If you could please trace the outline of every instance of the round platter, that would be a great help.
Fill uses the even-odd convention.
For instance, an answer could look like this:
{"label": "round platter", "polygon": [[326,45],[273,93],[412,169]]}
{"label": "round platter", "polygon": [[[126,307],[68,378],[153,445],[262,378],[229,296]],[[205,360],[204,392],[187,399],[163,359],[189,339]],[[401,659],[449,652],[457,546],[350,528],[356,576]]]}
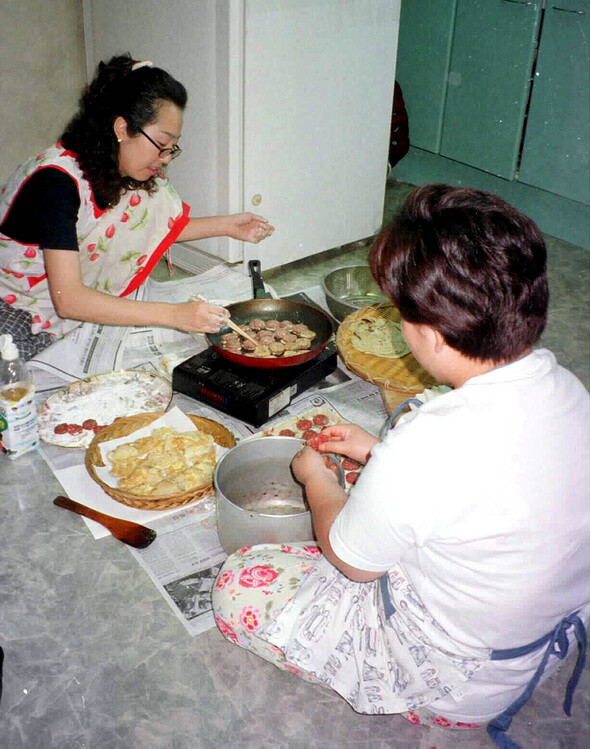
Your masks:
{"label": "round platter", "polygon": [[104,427],[112,423],[116,418],[140,413],[165,410],[172,400],[172,385],[161,376],[140,370],[117,370],[112,372],[84,378],[63,387],[49,397],[39,409],[39,437],[47,443],[67,448],[86,448],[91,442],[100,427]]}
{"label": "round platter", "polygon": [[[127,436],[151,423],[164,414],[160,412],[141,414],[120,418],[99,432],[92,441],[85,455],[85,465],[89,474],[110,497],[128,506],[145,510],[164,510],[183,506],[211,494],[213,490],[213,472],[210,481],[179,494],[153,497],[139,495],[113,487],[101,480],[96,471],[96,467],[104,467],[99,446],[102,442]],[[191,414],[186,414],[200,431],[210,434],[219,446],[229,448],[235,446],[235,438],[229,430],[217,422],[206,418]]]}
{"label": "round platter", "polygon": [[401,319],[397,308],[389,304],[384,305],[378,304],[360,309],[347,316],[338,328],[336,342],[339,354],[347,367],[360,377],[378,386],[383,390],[391,390],[407,398],[435,385],[436,381],[416,360],[411,352],[399,358],[387,358],[365,353],[354,347],[352,342],[351,325],[362,319],[384,319],[399,323]]}

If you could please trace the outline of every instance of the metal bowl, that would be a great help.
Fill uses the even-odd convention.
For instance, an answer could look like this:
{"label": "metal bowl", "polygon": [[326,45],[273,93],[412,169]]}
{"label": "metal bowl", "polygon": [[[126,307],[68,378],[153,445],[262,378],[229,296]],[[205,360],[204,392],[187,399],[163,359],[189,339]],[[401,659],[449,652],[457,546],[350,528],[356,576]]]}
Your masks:
{"label": "metal bowl", "polygon": [[322,281],[322,286],[330,312],[340,321],[356,310],[374,304],[388,301],[373,278],[368,266],[349,266],[336,269],[327,274]]}

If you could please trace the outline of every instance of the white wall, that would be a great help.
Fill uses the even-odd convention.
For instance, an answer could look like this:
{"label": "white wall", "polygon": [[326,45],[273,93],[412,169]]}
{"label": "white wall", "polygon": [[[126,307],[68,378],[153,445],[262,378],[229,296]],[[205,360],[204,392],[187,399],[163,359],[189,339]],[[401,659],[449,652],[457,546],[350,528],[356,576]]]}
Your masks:
{"label": "white wall", "polygon": [[85,81],[85,63],[82,12],[82,0],[1,0],[0,5],[0,99],[2,103],[2,115],[0,119],[0,184],[4,183],[11,173],[22,161],[51,144],[58,138],[67,122],[76,110],[78,99]]}

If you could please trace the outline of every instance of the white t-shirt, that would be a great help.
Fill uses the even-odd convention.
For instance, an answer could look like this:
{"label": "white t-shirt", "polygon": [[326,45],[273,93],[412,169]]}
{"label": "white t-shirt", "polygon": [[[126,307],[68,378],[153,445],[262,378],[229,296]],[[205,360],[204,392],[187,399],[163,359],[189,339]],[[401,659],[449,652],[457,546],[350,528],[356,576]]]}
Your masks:
{"label": "white t-shirt", "polygon": [[[584,620],[590,611],[589,394],[575,376],[557,364],[552,353],[542,348],[519,360],[476,377],[457,389],[434,399],[403,418],[376,448],[330,531],[330,541],[338,558],[359,569],[384,572],[400,561],[429,612],[457,642],[469,646],[502,649],[525,645],[551,631],[566,614],[581,609]],[[533,674],[543,650],[515,660],[487,662],[468,684],[461,701],[437,700],[430,708],[454,720],[487,721],[517,698]]]}

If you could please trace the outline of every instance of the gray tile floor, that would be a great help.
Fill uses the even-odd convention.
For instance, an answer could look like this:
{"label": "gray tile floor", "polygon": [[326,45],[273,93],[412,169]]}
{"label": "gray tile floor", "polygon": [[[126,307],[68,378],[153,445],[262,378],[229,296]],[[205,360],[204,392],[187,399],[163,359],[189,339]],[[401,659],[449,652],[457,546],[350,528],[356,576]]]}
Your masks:
{"label": "gray tile floor", "polygon": [[[334,693],[301,680],[226,642],[216,630],[191,639],[152,583],[123,545],[111,538],[94,541],[79,518],[54,507],[51,500],[61,489],[38,455],[27,455],[12,463],[0,461],[0,644],[6,652],[4,696],[0,705],[0,749],[211,749],[219,747],[246,749],[342,749],[353,748],[479,749],[492,746],[484,731],[450,732],[437,728],[418,728],[395,716],[358,716]],[[588,252],[549,238],[549,270],[552,298],[549,324],[543,342],[588,384]],[[561,711],[564,688],[572,668],[570,659],[558,673],[544,683],[514,721],[511,735],[525,749],[584,749],[590,745],[589,705],[590,661],[578,686],[572,719]],[[316,283],[327,270],[366,259],[368,242],[362,242],[265,274],[278,291],[285,293]],[[387,192],[386,218],[410,187],[391,182]]]}

